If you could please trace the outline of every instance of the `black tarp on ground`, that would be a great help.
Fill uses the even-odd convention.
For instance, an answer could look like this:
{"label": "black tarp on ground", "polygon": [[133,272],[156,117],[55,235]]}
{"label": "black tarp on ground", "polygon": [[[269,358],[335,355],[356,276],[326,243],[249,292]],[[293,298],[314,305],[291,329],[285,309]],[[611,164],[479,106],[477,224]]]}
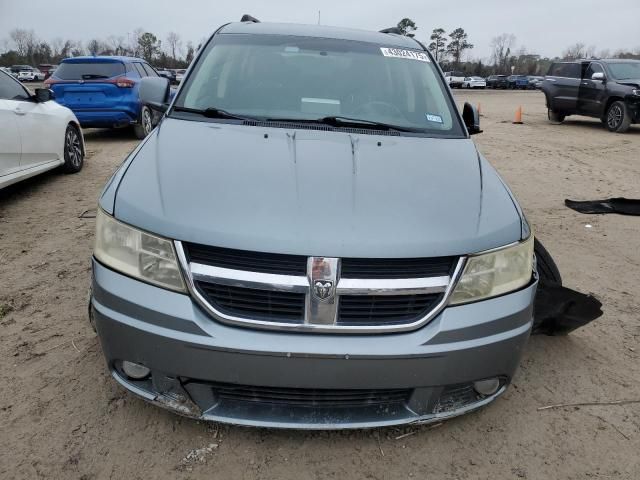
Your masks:
{"label": "black tarp on ground", "polygon": [[640,216],[640,200],[636,199],[629,199],[621,197],[602,200],[584,201],[577,201],[566,199],[564,204],[568,207],[580,213],[589,214],[599,214],[616,213],[624,215],[631,215]]}

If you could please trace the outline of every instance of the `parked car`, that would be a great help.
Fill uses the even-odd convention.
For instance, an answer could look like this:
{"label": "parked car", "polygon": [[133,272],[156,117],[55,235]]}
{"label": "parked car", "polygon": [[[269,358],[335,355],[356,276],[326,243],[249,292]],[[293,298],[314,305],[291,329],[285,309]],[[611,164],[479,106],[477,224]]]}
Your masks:
{"label": "parked car", "polygon": [[34,68],[29,70],[22,70],[18,72],[17,78],[19,81],[26,82],[43,81],[45,78],[45,74]]}
{"label": "parked car", "polygon": [[143,101],[166,114],[145,142],[128,157],[105,188],[99,202],[90,305],[91,321],[97,331],[109,369],[117,382],[146,400],[194,418],[247,425],[294,428],[355,428],[441,420],[479,408],[500,396],[510,383],[531,330],[533,302],[537,286],[531,229],[515,199],[469,136],[480,132],[478,111],[467,102],[461,115],[434,58],[420,43],[410,37],[314,25],[264,24],[249,21],[224,25],[211,36],[193,61],[189,77],[170,104],[167,78],[142,78],[140,90]]}
{"label": "parked car", "polygon": [[612,132],[624,133],[630,128],[631,124],[640,122],[640,60],[603,59],[568,62],[557,62],[552,64],[541,87],[545,95],[549,119],[552,123],[561,123],[568,115],[582,115],[598,118]]}
{"label": "parked car", "polygon": [[465,73],[454,71],[449,72],[445,72],[445,78],[451,89],[452,88],[458,88],[462,87],[465,77]]}
{"label": "parked car", "polygon": [[529,85],[529,81],[527,75],[510,75],[507,79],[509,89],[527,89]]}
{"label": "parked car", "polygon": [[540,76],[528,76],[528,88],[531,89],[539,89],[541,84],[544,79],[544,77]]}
{"label": "parked car", "polygon": [[176,75],[176,81],[178,84],[181,83],[186,73],[186,69],[178,69],[175,71]]}
{"label": "parked car", "polygon": [[53,72],[57,67],[57,65],[49,64],[40,64],[39,66],[38,64],[38,69],[45,75],[45,79],[49,78]]}
{"label": "parked car", "polygon": [[10,68],[13,74],[17,77],[20,71],[28,71],[33,69],[33,67],[29,65],[12,65]]}
{"label": "parked car", "polygon": [[158,75],[168,79],[172,85],[178,83],[176,79],[176,74],[173,70],[165,69],[160,69],[162,70],[157,70]]}
{"label": "parked car", "polygon": [[83,127],[94,127],[115,128],[132,126],[137,137],[144,138],[152,129],[156,118],[150,108],[142,104],[139,95],[139,85],[142,78],[159,76],[156,72],[146,61],[137,58],[110,56],[90,56],[64,59],[50,78],[44,84],[53,90],[59,103],[72,109]]}
{"label": "parked car", "polygon": [[481,77],[473,76],[475,77],[465,77],[463,82],[462,84],[462,88],[468,88],[473,89],[478,88],[482,89],[486,88],[486,80]]}
{"label": "parked car", "polygon": [[500,88],[504,89],[508,88],[509,83],[506,75],[490,75],[486,80],[487,87],[494,89]]}
{"label": "parked car", "polygon": [[17,182],[61,166],[66,173],[75,173],[81,170],[85,152],[83,138],[78,120],[70,110],[52,101],[52,92],[47,89],[36,89],[34,96],[12,76],[0,70],[0,189]]}

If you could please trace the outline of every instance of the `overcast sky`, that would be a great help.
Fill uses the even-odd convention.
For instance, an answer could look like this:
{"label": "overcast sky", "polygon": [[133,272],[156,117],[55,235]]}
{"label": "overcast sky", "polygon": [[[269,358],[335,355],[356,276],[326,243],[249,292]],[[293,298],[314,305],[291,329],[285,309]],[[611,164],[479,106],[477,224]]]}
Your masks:
{"label": "overcast sky", "polygon": [[491,38],[502,33],[513,33],[517,38],[517,47],[525,46],[529,52],[552,57],[561,54],[566,46],[580,42],[597,47],[595,51],[639,48],[640,44],[640,0],[519,0],[515,1],[499,0],[399,0],[377,1],[315,0],[236,0],[232,1],[198,0],[65,0],[56,3],[49,0],[0,0],[0,49],[4,47],[3,40],[13,28],[33,29],[39,37],[49,40],[59,37],[85,41],[95,38],[105,38],[110,35],[125,36],[140,26],[164,40],[168,32],[175,31],[185,40],[192,40],[196,44],[223,23],[239,20],[243,13],[249,13],[264,21],[317,23],[320,9],[322,24],[377,30],[392,26],[405,16],[411,18],[418,24],[417,39],[427,40],[433,28],[442,27],[448,32],[461,25],[468,33],[470,42],[476,46],[469,54],[475,58],[489,59]]}

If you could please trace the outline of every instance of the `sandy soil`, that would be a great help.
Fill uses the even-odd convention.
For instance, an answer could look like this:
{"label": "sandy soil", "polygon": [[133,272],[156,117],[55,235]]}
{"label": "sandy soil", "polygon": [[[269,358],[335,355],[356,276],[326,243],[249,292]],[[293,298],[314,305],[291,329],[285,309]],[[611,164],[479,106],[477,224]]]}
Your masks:
{"label": "sandy soil", "polygon": [[[87,293],[94,220],[77,218],[85,210],[94,208],[102,185],[136,143],[127,132],[87,131],[86,137],[89,154],[84,171],[74,176],[51,173],[7,189],[0,194],[0,478],[82,478],[356,479],[432,478],[436,479],[515,478],[537,479],[640,478],[640,404],[536,410],[552,403],[640,399],[640,221],[637,217],[580,215],[564,207],[563,199],[590,199],[613,196],[640,197],[640,126],[625,135],[610,134],[595,120],[575,118],[558,127],[547,123],[542,94],[535,92],[455,92],[459,100],[482,104],[484,133],[475,137],[480,149],[500,171],[521,201],[537,233],[558,261],[567,285],[596,294],[604,303],[605,315],[595,323],[567,337],[532,337],[517,377],[507,394],[488,408],[434,428],[412,427],[341,433],[312,433],[240,428],[195,422],[155,408],[125,392],[108,376],[97,339],[86,320]],[[524,126],[510,123],[517,105],[524,106]]]}

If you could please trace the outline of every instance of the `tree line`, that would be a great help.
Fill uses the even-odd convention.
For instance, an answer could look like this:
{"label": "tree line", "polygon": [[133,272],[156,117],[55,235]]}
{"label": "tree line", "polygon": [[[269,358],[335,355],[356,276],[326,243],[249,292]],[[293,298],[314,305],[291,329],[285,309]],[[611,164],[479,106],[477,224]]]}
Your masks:
{"label": "tree line", "polygon": [[[33,30],[16,28],[10,32],[8,37],[0,40],[0,65],[9,66],[19,64],[37,65],[42,64],[58,64],[63,58],[87,55],[120,55],[140,57],[157,67],[187,68],[203,40],[197,45],[190,41],[185,42],[178,33],[169,32],[163,41],[154,34],[139,28],[125,35],[111,35],[103,39],[95,38],[85,42],[58,37],[48,41],[39,38]],[[442,28],[434,28],[427,41],[422,42],[445,71],[456,70],[469,75],[487,76],[493,74],[509,74],[544,75],[553,61],[561,59],[600,58],[627,58],[640,59],[640,49],[596,52],[596,48],[579,42],[566,48],[560,57],[548,58],[530,52],[523,46],[517,47],[516,35],[504,33],[493,38],[491,44],[491,55],[488,62],[473,58],[470,54],[474,46],[469,40],[467,33],[461,26],[448,33]],[[396,26],[403,35],[415,37],[418,27],[412,19],[404,17]]]}
{"label": "tree line", "polygon": [[[422,42],[445,71],[456,70],[469,75],[487,76],[493,74],[507,74],[544,75],[547,71],[552,62],[559,60],[571,60],[589,58],[613,58],[640,59],[640,47],[633,50],[619,50],[615,51],[605,50],[597,52],[595,47],[579,42],[566,48],[560,57],[549,58],[530,52],[523,46],[516,48],[517,43],[516,36],[510,33],[504,33],[493,38],[491,44],[491,55],[489,61],[484,63],[480,59],[466,58],[465,52],[470,52],[475,46],[469,42],[468,35],[461,26],[447,34],[444,28],[434,28],[430,34],[428,42]],[[415,37],[418,26],[411,18],[403,18],[397,25],[398,30],[404,35]]]}
{"label": "tree line", "polygon": [[42,64],[57,64],[64,58],[88,55],[111,55],[130,56],[143,58],[154,66],[172,68],[186,68],[193,58],[198,47],[191,41],[184,42],[180,35],[174,32],[169,32],[163,42],[156,35],[141,28],[128,33],[126,37],[122,35],[111,35],[105,39],[95,38],[85,42],[58,37],[49,42],[39,38],[33,30],[16,28],[9,33],[9,37],[0,40],[0,65],[9,66],[19,64],[37,65]]}

